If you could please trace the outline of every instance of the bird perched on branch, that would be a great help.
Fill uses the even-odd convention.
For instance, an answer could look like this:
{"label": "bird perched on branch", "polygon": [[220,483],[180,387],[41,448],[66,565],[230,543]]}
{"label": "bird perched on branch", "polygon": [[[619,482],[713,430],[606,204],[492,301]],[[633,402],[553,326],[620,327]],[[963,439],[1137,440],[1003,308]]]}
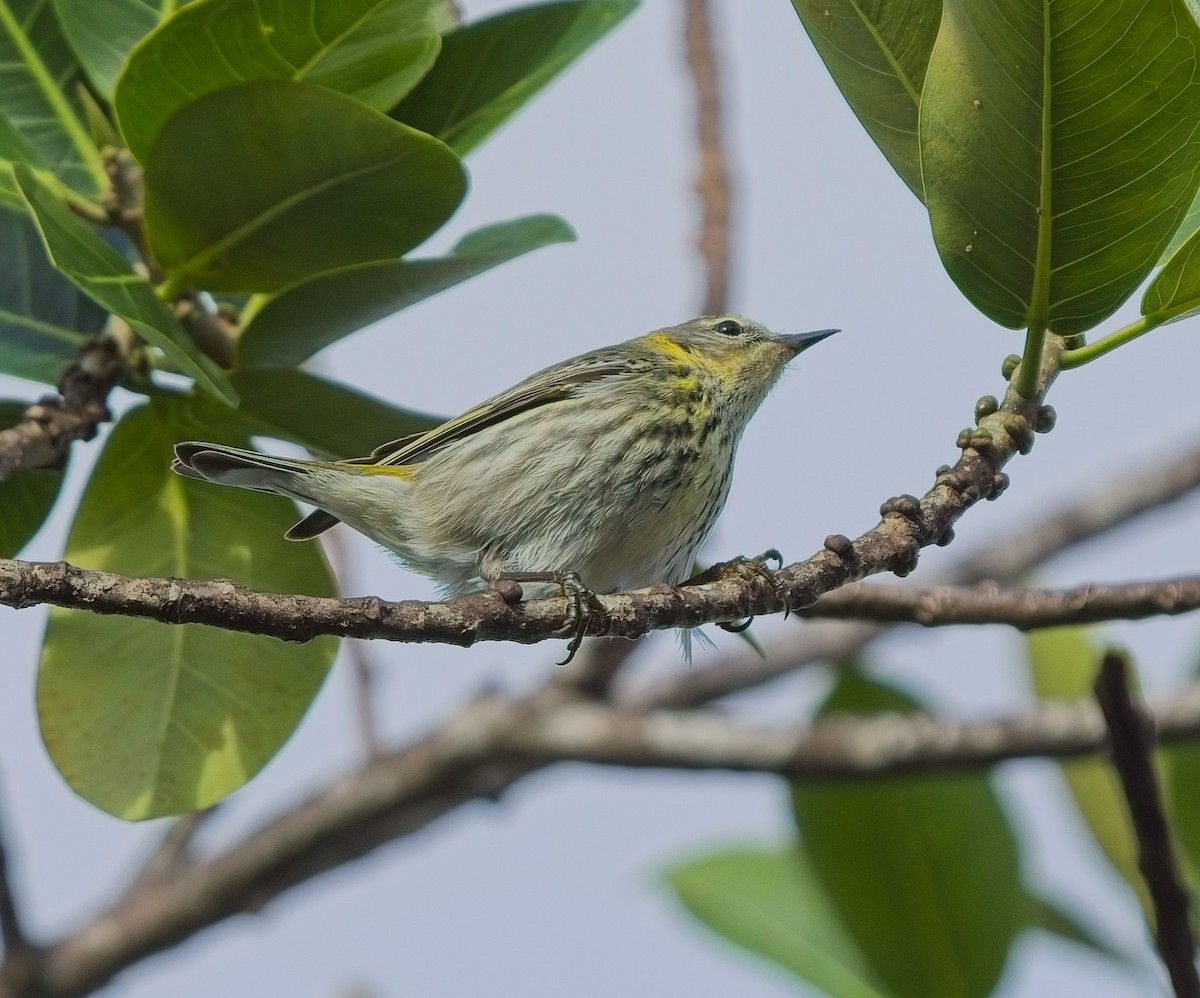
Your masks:
{"label": "bird perched on branch", "polygon": [[792,358],[837,330],[780,335],[738,315],[702,317],[555,364],[434,429],[382,445],[368,457],[346,461],[295,460],[200,441],[177,444],[173,470],[189,478],[285,495],[318,508],[285,534],[290,540],[308,540],[341,520],[394,553],[407,567],[434,580],[447,596],[457,596],[508,580],[523,584],[525,596],[572,593],[577,629],[572,654],[586,626],[581,594],[618,592],[685,581],[727,498],[736,448],[747,424]]}

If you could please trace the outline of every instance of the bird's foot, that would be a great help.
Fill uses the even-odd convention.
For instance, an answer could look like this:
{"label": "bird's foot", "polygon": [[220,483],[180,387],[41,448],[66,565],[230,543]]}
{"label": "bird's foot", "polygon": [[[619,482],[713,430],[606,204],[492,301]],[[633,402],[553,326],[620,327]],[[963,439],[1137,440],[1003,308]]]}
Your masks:
{"label": "bird's foot", "polygon": [[[731,579],[751,581],[758,579],[766,581],[778,596],[782,596],[782,589],[774,573],[783,567],[782,554],[773,547],[754,557],[740,556],[715,564],[685,581],[683,585],[703,585]],[[740,621],[717,621],[715,625],[728,632],[737,633],[745,631],[755,618],[751,615]],[[769,561],[775,563],[774,569],[768,566]]]}

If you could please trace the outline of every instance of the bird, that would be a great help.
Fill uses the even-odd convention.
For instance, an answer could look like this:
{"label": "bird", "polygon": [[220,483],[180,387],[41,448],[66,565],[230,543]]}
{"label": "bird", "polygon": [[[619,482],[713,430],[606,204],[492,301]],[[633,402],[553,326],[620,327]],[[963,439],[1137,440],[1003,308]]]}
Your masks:
{"label": "bird", "polygon": [[[290,541],[314,538],[341,520],[394,554],[405,567],[431,579],[447,599],[516,581],[524,599],[561,593],[576,599],[576,619],[587,629],[580,597],[685,583],[728,497],[736,451],[746,426],[791,360],[838,329],[779,335],[740,314],[702,316],[554,364],[433,429],[383,444],[366,457],[346,460],[309,460],[278,457],[215,443],[191,441],[176,444],[172,470],[190,479],[283,495],[317,508],[285,533]],[[579,629],[568,651],[568,661],[584,632]]]}

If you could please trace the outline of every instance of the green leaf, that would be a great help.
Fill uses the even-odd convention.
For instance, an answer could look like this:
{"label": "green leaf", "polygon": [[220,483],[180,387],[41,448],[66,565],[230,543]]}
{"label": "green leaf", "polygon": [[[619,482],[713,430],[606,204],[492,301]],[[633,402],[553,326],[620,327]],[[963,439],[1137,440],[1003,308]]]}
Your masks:
{"label": "green leaf", "polygon": [[1200,230],[1200,190],[1195,196],[1183,220],[1177,229],[1161,257],[1159,263],[1164,263],[1172,256],[1195,234]]}
{"label": "green leaf", "polygon": [[26,215],[0,209],[0,258],[5,264],[0,270],[0,371],[51,385],[55,384],[86,338],[100,333],[107,320],[107,313],[69,282],[49,263],[38,231]]}
{"label": "green leaf", "polygon": [[918,111],[926,73],[941,17],[941,0],[830,0],[820,3],[792,0],[793,6],[822,60],[853,112],[895,170],[918,198],[923,199],[918,132]]}
{"label": "green leaf", "polygon": [[836,998],[884,998],[886,993],[874,982],[863,956],[840,923],[807,859],[798,849],[776,850],[738,849],[688,860],[667,871],[668,882],[683,905],[701,922],[726,939],[764,957]]}
{"label": "green leaf", "polygon": [[[38,680],[37,699],[43,737],[57,767],[76,793],[113,815],[132,820],[196,810],[213,804],[252,778],[292,735],[324,680],[337,645],[331,638],[295,644],[198,625],[181,626],[55,608],[51,613]],[[319,546],[286,543],[280,536],[295,519],[294,504],[275,496],[249,496],[181,478],[168,471],[172,443],[197,436],[181,399],[157,399],[123,417],[112,432],[85,491],[68,540],[66,559],[83,567],[143,577],[230,578],[257,590],[333,595],[334,586]],[[244,446],[247,438],[228,423],[223,441]]]}
{"label": "green leaf", "polygon": [[1002,326],[1044,328],[1066,335],[1087,330],[1112,313],[1144,279],[1184,217],[1200,180],[1200,83],[1196,73],[1200,28],[1179,0],[1110,5],[1101,18],[1091,0],[1018,0],[1004,5],[967,0],[947,0],[921,97],[920,134],[924,187],[937,248],[952,279],[977,308]]}
{"label": "green leaf", "polygon": [[107,244],[95,230],[68,209],[62,201],[25,166],[14,165],[14,175],[39,230],[47,252],[55,267],[86,295],[102,307],[124,318],[139,335],[160,349],[201,387],[232,404],[236,403],[236,396],[224,372],[195,346],[146,280],[136,273],[117,251]]}
{"label": "green leaf", "polygon": [[[1074,800],[1096,841],[1115,869],[1137,895],[1146,914],[1153,910],[1137,864],[1137,846],[1126,801],[1116,774],[1108,762],[1097,759],[1068,761],[1059,763]],[[1047,700],[1091,699],[1101,654],[1088,640],[1086,628],[1066,627],[1029,632],[1025,638],[1030,677],[1038,698]]]}
{"label": "green leaf", "polygon": [[127,57],[135,44],[156,27],[172,5],[170,0],[104,0],[52,0],[64,33],[95,90],[108,102],[112,102],[116,80]]}
{"label": "green leaf", "polygon": [[[190,103],[207,94],[250,80],[274,79],[311,83],[346,94],[383,112],[400,100],[432,65],[440,49],[438,0],[290,0],[270,3],[241,0],[208,0],[183,8],[137,46],[116,86],[115,104],[122,132],[131,151],[144,163],[168,121]],[[223,145],[216,148],[242,149]]]}
{"label": "green leaf", "polygon": [[324,274],[284,290],[265,304],[244,329],[239,342],[239,364],[248,366],[298,365],[323,348],[361,328],[536,248],[572,240],[575,234],[565,222],[553,215],[535,215],[486,227],[466,235],[446,257],[436,259],[379,261]]}
{"label": "green leaf", "polygon": [[[0,111],[0,160],[7,164],[19,162],[40,170],[45,170],[37,152],[20,131],[4,113]],[[0,199],[3,203],[15,206],[24,211],[24,204],[10,170],[6,168],[0,171]]]}
{"label": "green leaf", "polygon": [[[0,482],[0,558],[14,558],[37,532],[48,516],[57,498],[64,476],[63,469],[19,468],[8,478]],[[29,404],[22,402],[0,400],[0,431],[16,425],[22,421]]]}
{"label": "green leaf", "polygon": [[1164,324],[1192,316],[1200,312],[1200,231],[1197,231],[1170,257],[1151,283],[1142,300],[1141,311],[1144,316],[1162,317]]}
{"label": "green leaf", "polygon": [[[989,995],[1000,977],[1011,944],[1028,920],[1026,893],[1021,883],[1017,840],[988,780],[980,775],[957,775],[867,779],[838,783],[805,782],[794,787],[793,802],[805,849],[838,915],[879,979],[899,998],[963,998]],[[909,696],[845,669],[820,713],[909,712],[918,705]]]}
{"label": "green leaf", "polygon": [[26,213],[26,206],[11,169],[11,163],[23,163],[44,175],[48,180],[57,183],[42,163],[37,153],[21,133],[2,111],[0,111],[0,208],[9,209],[21,214]]}
{"label": "green leaf", "polygon": [[36,151],[41,161],[69,186],[87,195],[96,194],[106,181],[98,153],[69,94],[81,79],[79,68],[57,22],[53,7],[45,0],[0,0],[0,109]]}
{"label": "green leaf", "polygon": [[235,373],[232,379],[241,399],[240,412],[253,421],[247,424],[253,433],[293,441],[324,457],[347,458],[367,454],[385,442],[433,428],[444,419],[395,407],[378,398],[294,368],[258,368]]}
{"label": "green leaf", "polygon": [[430,72],[391,113],[397,119],[443,139],[462,156],[473,150],[552,80],[635,9],[637,0],[582,0],[578,2],[551,3],[505,12],[445,34],[441,54]]}
{"label": "green leaf", "polygon": [[[312,85],[261,79],[212,93],[187,106],[166,125],[145,167],[145,207],[148,232],[157,260],[169,273],[168,289],[182,285],[229,291],[272,291],[338,267],[397,257],[424,241],[454,212],[466,191],[465,173],[459,160],[442,142],[400,124],[346,96]],[[194,155],[196,148],[236,148],[237,155],[210,157]]]}

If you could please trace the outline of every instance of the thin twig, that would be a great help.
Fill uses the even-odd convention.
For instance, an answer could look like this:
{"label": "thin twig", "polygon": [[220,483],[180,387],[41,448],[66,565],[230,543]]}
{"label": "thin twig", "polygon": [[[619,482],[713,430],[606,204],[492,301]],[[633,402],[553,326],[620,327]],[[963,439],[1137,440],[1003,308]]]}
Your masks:
{"label": "thin twig", "polygon": [[193,862],[192,847],[201,828],[218,808],[214,806],[182,816],[170,824],[161,839],[158,846],[147,859],[127,888],[130,893],[152,890],[167,877],[178,872]]}
{"label": "thin twig", "polygon": [[[380,732],[378,714],[375,703],[377,667],[362,642],[351,640],[343,643],[342,650],[349,662],[353,709],[355,724],[365,758],[369,761],[379,758],[383,753],[383,744]],[[342,533],[334,531],[326,535],[325,548],[335,567],[335,575],[344,584],[350,573],[351,553]]]}
{"label": "thin twig", "polygon": [[704,262],[705,282],[703,314],[712,315],[724,313],[728,309],[731,251],[730,247],[732,186],[722,134],[720,81],[708,0],[684,0],[685,18],[685,52],[696,101],[696,118],[699,167],[694,186],[701,205],[701,226],[697,246]]}
{"label": "thin twig", "polygon": [[1066,589],[1019,587],[1004,588],[990,582],[971,587],[939,586],[933,587],[857,584],[823,596],[814,607],[798,612],[807,617],[864,620],[874,622],[912,622],[927,626],[1002,624],[1023,630],[1115,620],[1136,620],[1159,615],[1176,615],[1200,608],[1200,575],[1179,578],[1109,585],[1092,584]]}
{"label": "thin twig", "polygon": [[361,743],[364,756],[367,760],[377,759],[383,752],[383,745],[379,730],[375,700],[377,681],[377,670],[362,642],[354,639],[344,643],[342,650],[347,654],[351,668],[352,690],[356,727]]}
{"label": "thin twig", "polygon": [[1110,733],[1112,760],[1124,790],[1138,844],[1138,864],[1154,904],[1156,942],[1178,998],[1200,998],[1200,975],[1196,967],[1194,938],[1190,918],[1190,897],[1180,872],[1154,766],[1153,753],[1155,737],[1152,720],[1145,708],[1135,703],[1128,684],[1129,663],[1122,654],[1110,651],[1104,656],[1095,684],[1095,693]]}
{"label": "thin twig", "polygon": [[138,255],[139,267],[151,283],[160,284],[164,276],[151,251],[145,224],[143,197],[144,193],[144,177],[142,167],[127,149],[109,145],[102,153],[104,167],[109,183],[102,196],[107,223],[119,229],[128,237]]}

